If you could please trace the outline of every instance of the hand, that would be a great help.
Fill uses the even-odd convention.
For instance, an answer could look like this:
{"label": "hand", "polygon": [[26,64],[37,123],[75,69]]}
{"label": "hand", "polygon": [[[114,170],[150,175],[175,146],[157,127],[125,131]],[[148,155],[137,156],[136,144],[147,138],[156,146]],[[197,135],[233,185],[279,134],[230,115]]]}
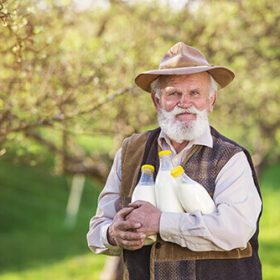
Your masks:
{"label": "hand", "polygon": [[146,234],[146,236],[157,234],[159,231],[160,218],[161,214],[160,210],[152,205],[151,203],[143,201],[135,201],[134,203],[130,203],[129,206],[134,208],[134,210],[129,213],[126,217],[125,219],[128,221],[136,221],[141,223],[142,227],[138,229],[137,228],[137,232],[142,232]]}
{"label": "hand", "polygon": [[135,250],[139,249],[144,246],[144,242],[146,235],[142,232],[135,231],[142,226],[139,222],[131,220],[125,220],[125,217],[135,209],[132,207],[127,207],[120,210],[115,216],[112,223],[109,227],[107,233],[108,240],[111,245],[118,245],[118,246],[128,250]]}

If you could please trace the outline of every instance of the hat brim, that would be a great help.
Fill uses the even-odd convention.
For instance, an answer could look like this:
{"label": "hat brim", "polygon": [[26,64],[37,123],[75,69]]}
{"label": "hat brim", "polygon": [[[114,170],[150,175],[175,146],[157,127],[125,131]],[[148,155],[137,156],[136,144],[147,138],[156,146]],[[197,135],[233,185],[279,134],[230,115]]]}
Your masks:
{"label": "hat brim", "polygon": [[136,76],[135,82],[139,87],[148,92],[151,92],[151,88],[150,86],[153,81],[160,76],[177,75],[186,75],[204,72],[209,72],[216,82],[219,84],[220,88],[224,88],[226,86],[234,79],[235,75],[232,71],[225,67],[221,66],[209,66],[207,65],[205,66],[184,67],[178,68],[162,69],[146,71]]}

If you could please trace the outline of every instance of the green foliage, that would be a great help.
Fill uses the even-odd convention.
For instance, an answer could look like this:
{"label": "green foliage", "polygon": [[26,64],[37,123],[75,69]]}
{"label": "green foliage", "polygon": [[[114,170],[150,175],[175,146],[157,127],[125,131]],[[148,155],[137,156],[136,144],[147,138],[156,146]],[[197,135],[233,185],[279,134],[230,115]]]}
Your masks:
{"label": "green foliage", "polygon": [[[115,150],[124,136],[156,124],[155,111],[148,95],[137,88],[131,88],[135,75],[144,70],[157,68],[161,58],[168,48],[178,41],[183,41],[200,49],[205,53],[211,63],[230,66],[236,73],[236,78],[232,85],[220,93],[214,114],[211,116],[212,122],[218,129],[230,134],[253,152],[256,165],[261,167],[269,162],[279,160],[280,140],[278,109],[280,88],[277,79],[279,75],[279,19],[280,9],[277,1],[186,1],[185,7],[180,9],[171,9],[157,1],[108,1],[104,8],[94,5],[83,11],[72,1],[1,0],[0,34],[2,41],[0,48],[1,59],[0,64],[0,136],[6,148],[19,144],[26,146],[28,138],[58,155],[68,155],[68,162],[86,162],[87,148],[82,145],[79,140],[81,132],[90,135],[108,135],[114,138],[111,148]],[[47,137],[46,125],[62,140],[55,140]],[[67,166],[64,161],[62,168],[65,172],[74,172],[75,168]],[[39,150],[34,149],[26,152],[32,154],[35,162]],[[93,172],[102,176],[106,174],[99,169]],[[98,148],[92,152],[98,154]],[[9,135],[14,131],[13,138]]]}
{"label": "green foliage", "polygon": [[[57,166],[55,170],[71,173],[79,172],[103,178],[108,170],[108,153],[118,147],[124,136],[156,125],[156,115],[148,94],[132,86],[135,75],[144,70],[156,68],[164,53],[177,41],[183,41],[200,49],[205,53],[210,63],[226,65],[235,70],[236,78],[230,86],[220,92],[215,110],[211,117],[212,123],[224,133],[248,147],[253,154],[255,163],[262,167],[271,162],[279,160],[280,153],[279,82],[279,24],[280,6],[276,0],[238,1],[188,1],[184,9],[172,10],[156,1],[107,1],[106,9],[94,6],[82,11],[71,1],[0,0],[0,131],[1,155],[6,152],[13,162],[23,161],[35,165],[39,162]],[[32,169],[25,166],[15,166],[1,160],[0,165],[1,194],[0,199],[0,248],[0,279],[52,279],[55,274],[60,279],[87,279],[98,274],[104,261],[103,256],[93,256],[88,252],[85,239],[89,219],[95,209],[98,190],[88,182],[85,190],[76,228],[71,232],[64,227],[64,217],[68,190],[66,177],[50,177],[47,173],[47,167]],[[264,202],[264,210],[261,222],[260,248],[265,280],[280,279],[279,236],[279,165],[264,173],[262,185]]]}

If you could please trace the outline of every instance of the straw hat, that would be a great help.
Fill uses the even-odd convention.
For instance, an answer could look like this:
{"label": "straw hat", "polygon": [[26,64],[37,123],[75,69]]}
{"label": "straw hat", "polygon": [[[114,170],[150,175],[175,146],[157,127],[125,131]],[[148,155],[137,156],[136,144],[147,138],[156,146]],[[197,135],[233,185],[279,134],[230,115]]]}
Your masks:
{"label": "straw hat", "polygon": [[155,70],[146,71],[136,76],[135,82],[139,87],[148,92],[151,92],[150,84],[158,77],[164,75],[185,75],[198,73],[203,72],[208,72],[220,86],[220,88],[223,88],[229,84],[233,80],[235,76],[233,72],[229,69],[222,66],[218,66],[210,65],[204,56],[199,50],[194,48],[187,45],[182,42],[178,42],[168,50],[168,51],[164,56],[159,65],[159,69]]}

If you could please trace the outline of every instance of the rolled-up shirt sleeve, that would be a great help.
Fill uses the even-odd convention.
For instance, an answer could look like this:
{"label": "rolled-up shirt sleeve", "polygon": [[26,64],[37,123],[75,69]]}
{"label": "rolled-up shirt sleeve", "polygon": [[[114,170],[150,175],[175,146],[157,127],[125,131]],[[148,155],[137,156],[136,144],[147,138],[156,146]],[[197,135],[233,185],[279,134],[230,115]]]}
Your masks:
{"label": "rolled-up shirt sleeve", "polygon": [[221,170],[216,179],[216,185],[213,198],[216,206],[216,211],[210,214],[203,215],[198,211],[191,213],[171,213],[163,212],[160,221],[160,235],[163,240],[176,243],[183,247],[187,247],[194,251],[229,250],[236,248],[245,248],[247,243],[256,231],[256,225],[261,209],[262,203],[253,179],[250,166],[244,152],[239,152],[232,157]]}
{"label": "rolled-up shirt sleeve", "polygon": [[119,247],[110,245],[107,239],[107,230],[112,222],[115,215],[119,209],[120,193],[121,171],[121,149],[119,149],[115,156],[113,164],[104,187],[98,198],[98,207],[95,216],[91,218],[90,223],[89,230],[87,234],[87,240],[89,248],[95,253],[101,253],[111,255],[119,255],[121,251]]}

